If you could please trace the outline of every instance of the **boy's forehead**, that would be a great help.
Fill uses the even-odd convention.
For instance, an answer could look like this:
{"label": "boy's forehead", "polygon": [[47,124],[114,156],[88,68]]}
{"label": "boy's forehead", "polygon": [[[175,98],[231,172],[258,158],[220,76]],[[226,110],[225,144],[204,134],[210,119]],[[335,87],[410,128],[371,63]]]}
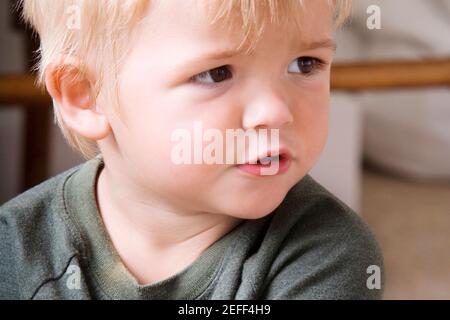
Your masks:
{"label": "boy's forehead", "polygon": [[[185,1],[173,0],[153,0],[146,18],[147,30],[156,37],[160,37],[177,39],[182,38],[204,42],[210,41],[223,43],[226,39],[229,47],[236,47],[244,37],[241,14],[237,6],[226,18],[211,22],[216,12],[208,10],[216,8],[210,4],[218,1],[214,0],[189,0]],[[260,15],[258,19],[263,19],[260,23],[266,32],[271,32],[281,35],[289,41],[309,43],[322,39],[328,38],[332,31],[332,13],[326,0],[322,1],[303,1],[302,10],[297,13],[297,25],[294,18],[283,16],[276,24],[271,21],[270,17]],[[252,34],[248,39],[252,41]]]}

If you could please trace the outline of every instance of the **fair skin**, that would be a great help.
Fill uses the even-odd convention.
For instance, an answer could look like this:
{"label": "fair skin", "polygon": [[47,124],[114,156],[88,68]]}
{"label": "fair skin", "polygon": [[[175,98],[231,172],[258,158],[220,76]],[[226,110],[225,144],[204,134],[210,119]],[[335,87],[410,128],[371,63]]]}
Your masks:
{"label": "fair skin", "polygon": [[[144,24],[139,27],[138,36],[121,67],[118,85],[121,117],[100,98],[93,102],[89,78],[75,83],[68,78],[60,78],[55,71],[56,62],[46,73],[47,88],[60,107],[62,117],[69,127],[84,136],[98,141],[106,166],[100,173],[96,189],[99,210],[111,240],[124,264],[140,284],[150,284],[168,277],[187,267],[207,248],[245,219],[257,219],[267,215],[280,205],[287,193],[316,163],[326,142],[328,131],[330,65],[334,51],[327,41],[331,39],[332,21],[328,7],[320,1],[307,2],[302,30],[281,30],[277,27],[269,26],[254,50],[249,56],[242,53],[227,58],[192,60],[209,52],[235,46],[236,38],[234,32],[226,33],[217,25],[209,25],[204,15],[191,1],[155,1]],[[280,132],[280,144],[288,148],[292,155],[292,162],[288,171],[281,175],[257,177],[243,173],[233,165],[176,165],[171,162],[171,132],[182,127],[191,131],[194,120],[202,121],[204,128],[231,129],[279,128]],[[231,71],[232,76],[209,87],[212,78],[197,77],[197,82],[188,81],[191,77],[218,67]],[[314,57],[326,63],[311,74],[297,67],[300,57]],[[322,44],[315,48],[307,48],[314,43]]]}

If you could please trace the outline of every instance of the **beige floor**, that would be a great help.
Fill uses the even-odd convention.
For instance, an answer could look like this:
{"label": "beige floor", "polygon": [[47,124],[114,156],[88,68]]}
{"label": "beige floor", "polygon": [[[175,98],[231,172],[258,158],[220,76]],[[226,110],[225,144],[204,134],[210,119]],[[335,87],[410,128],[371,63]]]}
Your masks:
{"label": "beige floor", "polygon": [[388,174],[375,168],[365,165],[363,180],[363,191],[362,214],[375,233],[382,247],[385,259],[385,274],[386,278],[385,299],[450,299],[450,183],[423,183],[411,182]]}

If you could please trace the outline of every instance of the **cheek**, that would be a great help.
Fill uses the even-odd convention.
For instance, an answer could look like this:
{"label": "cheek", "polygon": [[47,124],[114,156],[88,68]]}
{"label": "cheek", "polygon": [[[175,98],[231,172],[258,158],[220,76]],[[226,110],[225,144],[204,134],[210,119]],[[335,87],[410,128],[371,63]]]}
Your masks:
{"label": "cheek", "polygon": [[[121,134],[116,137],[122,154],[132,165],[134,174],[146,185],[157,185],[160,190],[173,193],[178,189],[185,194],[189,194],[192,184],[206,185],[208,179],[215,179],[220,172],[218,166],[190,164],[192,165],[177,164],[172,161],[172,151],[174,147],[180,144],[180,140],[172,141],[172,134],[177,130],[182,129],[189,133],[192,145],[196,136],[193,131],[194,121],[198,120],[202,122],[205,129],[209,127],[217,127],[216,119],[221,119],[208,112],[199,113],[200,106],[190,106],[183,102],[156,91],[134,90],[122,94],[122,104],[126,111],[127,125],[120,125]],[[191,149],[192,158],[195,151]],[[172,181],[177,181],[175,186]]]}
{"label": "cheek", "polygon": [[304,95],[298,103],[299,107],[294,117],[295,121],[297,124],[297,134],[300,138],[302,145],[302,152],[307,166],[312,166],[318,159],[322,151],[326,144],[328,135],[330,99],[329,87],[326,83],[319,86],[311,87],[307,95]]}
{"label": "cheek", "polygon": [[120,156],[134,177],[148,186],[148,181],[161,182],[162,177],[170,172],[170,134],[171,130],[168,121],[168,115],[164,112],[165,106],[160,105],[161,97],[156,91],[152,89],[150,84],[147,89],[137,81],[134,86],[131,81],[121,86],[120,97],[120,106],[122,114],[121,119],[115,118],[112,125],[117,146],[117,151]]}

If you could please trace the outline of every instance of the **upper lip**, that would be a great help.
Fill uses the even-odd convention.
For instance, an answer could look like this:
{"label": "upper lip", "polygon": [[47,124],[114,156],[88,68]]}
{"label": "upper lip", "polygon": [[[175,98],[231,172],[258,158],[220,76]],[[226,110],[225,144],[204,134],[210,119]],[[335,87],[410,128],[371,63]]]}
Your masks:
{"label": "upper lip", "polygon": [[263,158],[270,157],[279,156],[279,158],[289,159],[292,158],[292,154],[288,148],[283,146],[281,148],[269,150],[265,152],[260,154],[257,158],[250,159],[247,163],[256,164],[258,160],[265,159]]}

